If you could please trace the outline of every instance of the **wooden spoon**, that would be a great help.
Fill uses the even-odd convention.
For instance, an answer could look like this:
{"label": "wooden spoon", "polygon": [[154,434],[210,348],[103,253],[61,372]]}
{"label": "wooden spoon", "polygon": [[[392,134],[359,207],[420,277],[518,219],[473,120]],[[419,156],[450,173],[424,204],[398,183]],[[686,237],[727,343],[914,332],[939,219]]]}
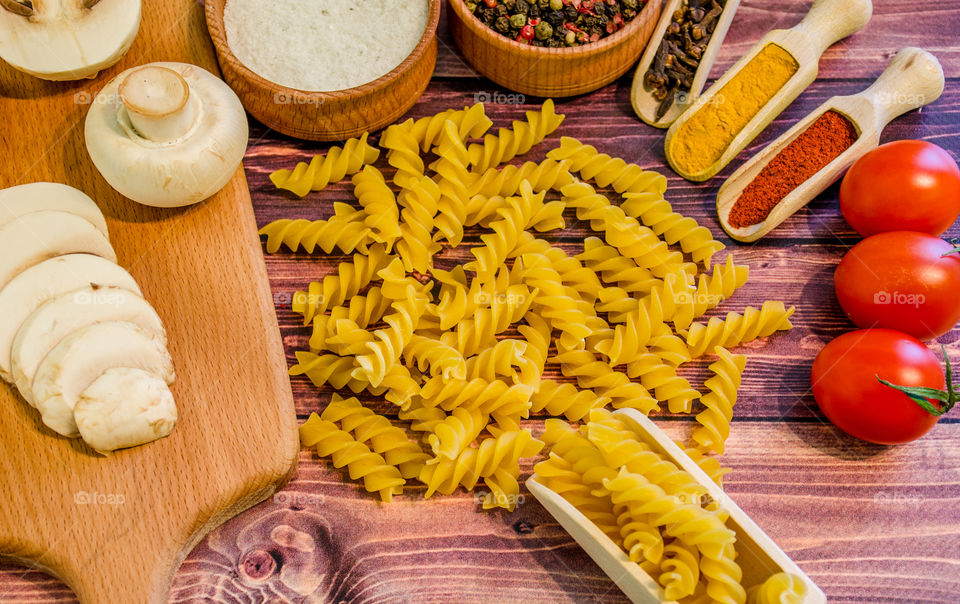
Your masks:
{"label": "wooden spoon", "polygon": [[[872,16],[872,0],[816,0],[805,18],[796,26],[788,30],[775,30],[768,33],[672,124],[668,132],[665,143],[666,158],[677,174],[691,181],[705,181],[717,174],[817,78],[819,59],[828,47],[863,28]],[[685,123],[709,103],[708,112],[730,99],[714,99],[730,80],[762,50],[771,43],[778,45],[792,55],[799,65],[798,69],[783,87],[750,121],[735,137],[718,160],[701,172],[689,173],[675,162],[671,152],[673,140]]]}
{"label": "wooden spoon", "polygon": [[[834,183],[857,159],[878,146],[882,130],[890,121],[907,112],[935,101],[943,91],[945,83],[941,65],[933,55],[920,49],[910,47],[902,50],[893,58],[887,68],[869,88],[857,95],[832,97],[736,171],[718,191],[717,208],[720,224],[733,239],[744,242],[755,241],[765,235]],[[772,210],[765,220],[749,227],[735,228],[729,224],[729,215],[734,204],[748,185],[784,148],[828,110],[835,111],[850,119],[858,134],[856,142],[826,166],[783,198]]]}
{"label": "wooden spoon", "polygon": [[[636,438],[666,460],[670,461],[689,474],[705,491],[710,498],[720,503],[730,516],[725,523],[736,535],[738,553],[737,562],[743,573],[743,585],[748,586],[758,585],[774,574],[784,572],[792,574],[802,584],[804,593],[800,604],[825,604],[827,600],[823,592],[773,540],[676,444],[650,419],[633,409],[623,409],[613,413],[635,434]],[[646,604],[677,603],[667,599],[660,585],[635,562],[630,561],[622,549],[581,512],[559,494],[546,487],[535,474],[524,483],[531,493],[615,583],[633,603]]]}
{"label": "wooden spoon", "polygon": [[713,32],[700,60],[690,90],[684,94],[677,93],[677,98],[661,119],[657,119],[657,112],[661,103],[653,95],[653,89],[645,84],[644,79],[661,45],[667,29],[672,20],[673,13],[684,5],[684,0],[669,0],[663,9],[660,19],[635,72],[631,93],[632,104],[637,116],[646,123],[658,128],[668,128],[682,113],[691,104],[697,100],[707,81],[710,71],[739,6],[741,0],[727,0]]}

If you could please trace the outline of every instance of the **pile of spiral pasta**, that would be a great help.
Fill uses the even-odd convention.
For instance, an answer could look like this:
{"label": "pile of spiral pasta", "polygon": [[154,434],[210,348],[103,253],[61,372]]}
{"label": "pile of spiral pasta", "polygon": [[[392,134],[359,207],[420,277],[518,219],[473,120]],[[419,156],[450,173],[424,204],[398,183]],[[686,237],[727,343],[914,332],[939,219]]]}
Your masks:
{"label": "pile of spiral pasta", "polygon": [[[328,275],[294,295],[293,308],[312,329],[308,351],[298,351],[291,375],[307,375],[314,384],[381,396],[396,406],[397,420],[378,414],[356,399],[335,395],[320,415],[312,414],[301,428],[301,441],[388,502],[411,480],[426,486],[425,497],[485,486],[484,508],[514,508],[519,492],[520,462],[551,444],[549,458],[537,466],[538,475],[591,518],[677,598],[700,596],[726,602],[746,602],[723,511],[706,504],[676,508],[697,515],[687,524],[671,511],[696,490],[684,471],[646,451],[642,462],[613,464],[595,433],[613,430],[617,420],[603,409],[632,408],[649,415],[664,406],[672,413],[699,413],[687,452],[718,484],[725,470],[712,455],[723,453],[745,359],[726,350],[789,328],[792,309],[773,301],[705,321],[697,321],[747,282],[748,270],[731,259],[711,267],[712,256],[724,247],[706,228],[675,212],[664,198],[666,178],[567,137],[539,163],[508,164],[556,130],[563,120],[551,101],[495,134],[482,104],[390,126],[378,141],[394,173],[391,186],[375,164],[381,153],[365,135],[270,177],[274,184],[301,197],[351,176],[358,205],[338,202],[327,220],[284,219],[262,228],[270,254],[282,248],[353,255]],[[599,236],[585,239],[582,252],[572,256],[542,235],[565,227],[565,213],[587,223]],[[706,355],[716,359],[702,394],[676,371],[679,366]],[[443,269],[445,251],[464,245],[465,232],[482,232],[469,262]],[[533,416],[553,416],[541,441],[520,424]],[[615,191],[616,204],[593,186]],[[566,423],[590,420],[578,430]]]}

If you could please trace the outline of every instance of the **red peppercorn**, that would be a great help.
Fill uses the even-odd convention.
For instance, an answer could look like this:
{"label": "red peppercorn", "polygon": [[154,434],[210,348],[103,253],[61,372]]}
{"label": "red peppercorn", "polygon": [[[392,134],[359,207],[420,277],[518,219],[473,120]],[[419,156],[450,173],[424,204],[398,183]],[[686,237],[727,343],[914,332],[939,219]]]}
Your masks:
{"label": "red peppercorn", "polygon": [[599,33],[595,33],[591,34],[589,39],[590,39],[591,42],[595,42],[599,40]]}
{"label": "red peppercorn", "polygon": [[529,22],[521,28],[519,35],[523,40],[529,41],[533,39],[535,35],[535,31],[533,26]]}
{"label": "red peppercorn", "polygon": [[490,8],[495,8],[497,5],[497,0],[484,0],[485,5]]}
{"label": "red peppercorn", "polygon": [[535,27],[540,23],[540,19],[532,18],[527,20],[527,22],[530,26]]}

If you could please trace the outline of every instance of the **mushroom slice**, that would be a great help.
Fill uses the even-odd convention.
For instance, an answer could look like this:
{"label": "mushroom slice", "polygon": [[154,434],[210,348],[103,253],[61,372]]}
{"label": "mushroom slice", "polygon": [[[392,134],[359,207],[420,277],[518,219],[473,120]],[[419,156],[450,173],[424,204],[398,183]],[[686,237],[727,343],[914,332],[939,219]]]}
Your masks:
{"label": "mushroom slice", "polygon": [[72,213],[58,211],[45,210],[24,214],[0,228],[0,288],[4,287],[9,281],[22,271],[47,259],[57,256],[76,253],[89,253],[116,262],[116,255],[108,239],[89,222]]}
{"label": "mushroom slice", "polygon": [[73,412],[80,394],[108,369],[120,367],[140,368],[156,375],[169,385],[174,379],[174,371],[170,355],[159,338],[134,324],[125,322],[107,322],[87,326],[72,333],[59,342],[42,361],[35,374],[32,390],[33,399],[44,423],[53,430],[65,436],[73,437],[79,435]]}
{"label": "mushroom slice", "polygon": [[110,321],[121,321],[135,324],[160,339],[161,343],[166,344],[166,336],[161,320],[151,305],[139,295],[123,288],[95,286],[88,286],[47,301],[29,315],[20,328],[13,342],[11,354],[11,369],[14,380],[23,397],[32,404],[32,381],[38,366],[50,351],[65,337],[74,331],[93,324]]}
{"label": "mushroom slice", "polygon": [[99,71],[116,63],[128,50],[138,32],[141,15],[141,0],[101,0],[95,3],[88,0],[0,0],[0,31],[4,32],[0,39],[0,57],[16,69],[46,80],[75,80],[94,77]]}
{"label": "mushroom slice", "polygon": [[85,219],[106,236],[108,236],[107,224],[102,213],[95,202],[82,191],[60,183],[37,182],[12,187],[0,190],[0,227],[30,212],[46,210],[62,211],[74,214]]}
{"label": "mushroom slice", "polygon": [[10,357],[14,340],[22,324],[35,309],[48,300],[69,292],[93,285],[105,287],[110,286],[126,289],[137,294],[141,292],[135,280],[126,270],[112,262],[97,256],[86,254],[71,254],[46,260],[20,273],[0,290],[0,376],[8,382],[12,381]]}
{"label": "mushroom slice", "polygon": [[159,207],[183,206],[199,202],[213,195],[228,183],[239,167],[247,145],[249,132],[246,114],[236,94],[219,78],[197,66],[183,63],[159,62],[132,68],[116,76],[100,91],[86,116],[84,138],[92,161],[108,183],[123,195],[142,204]]}
{"label": "mushroom slice", "polygon": [[101,453],[144,444],[169,435],[177,421],[177,411],[172,393],[165,381],[156,375],[142,369],[122,367],[108,369],[79,395],[74,411],[74,415],[80,435],[87,444]]}

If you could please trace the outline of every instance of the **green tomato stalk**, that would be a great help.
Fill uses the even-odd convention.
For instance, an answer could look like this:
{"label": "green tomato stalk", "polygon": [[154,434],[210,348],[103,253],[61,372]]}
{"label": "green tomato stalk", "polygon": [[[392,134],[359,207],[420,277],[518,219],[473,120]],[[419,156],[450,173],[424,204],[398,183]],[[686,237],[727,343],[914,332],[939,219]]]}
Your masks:
{"label": "green tomato stalk", "polygon": [[[934,388],[922,387],[909,387],[894,384],[875,375],[879,382],[884,385],[895,389],[904,393],[925,410],[932,415],[939,417],[949,412],[960,398],[953,383],[952,376],[952,368],[945,347],[941,345],[941,350],[945,359],[947,391]],[[930,402],[932,400],[942,403],[939,407]],[[959,248],[953,252],[960,251]]]}

